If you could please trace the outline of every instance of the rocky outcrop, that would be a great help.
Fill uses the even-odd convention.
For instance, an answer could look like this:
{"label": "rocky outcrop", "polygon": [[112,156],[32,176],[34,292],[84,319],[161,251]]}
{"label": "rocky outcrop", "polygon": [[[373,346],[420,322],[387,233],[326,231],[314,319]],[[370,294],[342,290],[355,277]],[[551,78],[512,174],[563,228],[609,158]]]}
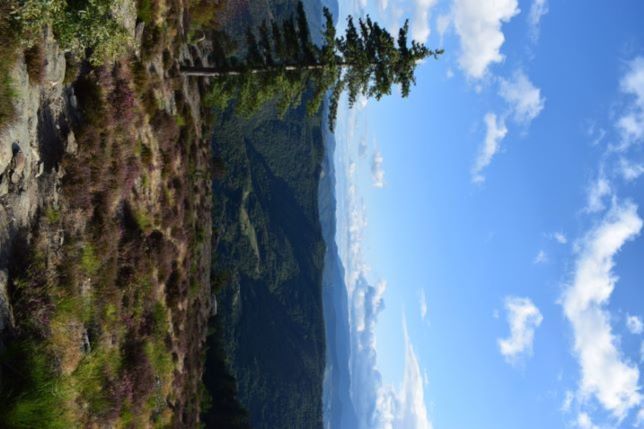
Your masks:
{"label": "rocky outcrop", "polygon": [[15,89],[18,96],[15,101],[16,119],[0,133],[0,334],[12,324],[11,311],[8,300],[9,293],[7,289],[9,259],[14,245],[20,234],[26,234],[40,204],[46,199],[57,199],[56,184],[59,179],[57,168],[57,164],[61,157],[67,138],[65,129],[68,98],[63,84],[66,66],[64,55],[55,42],[51,34],[47,34],[43,48],[45,54],[44,77],[42,84],[30,82],[25,61],[21,60],[16,64],[12,76]]}

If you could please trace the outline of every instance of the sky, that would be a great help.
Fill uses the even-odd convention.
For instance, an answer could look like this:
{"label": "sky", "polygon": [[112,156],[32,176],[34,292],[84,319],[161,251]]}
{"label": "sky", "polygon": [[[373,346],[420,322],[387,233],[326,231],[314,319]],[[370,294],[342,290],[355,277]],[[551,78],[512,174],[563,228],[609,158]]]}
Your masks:
{"label": "sky", "polygon": [[336,133],[338,182],[337,240],[344,265],[350,306],[352,397],[362,428],[506,429],[579,428],[583,429],[644,428],[644,398],[641,387],[644,358],[644,29],[644,2],[631,0],[613,2],[570,0],[341,0],[339,16],[368,14],[393,31],[409,17],[413,38],[447,51],[439,60],[428,59],[417,67],[417,84],[405,100],[396,93],[377,102],[363,99],[340,112]]}

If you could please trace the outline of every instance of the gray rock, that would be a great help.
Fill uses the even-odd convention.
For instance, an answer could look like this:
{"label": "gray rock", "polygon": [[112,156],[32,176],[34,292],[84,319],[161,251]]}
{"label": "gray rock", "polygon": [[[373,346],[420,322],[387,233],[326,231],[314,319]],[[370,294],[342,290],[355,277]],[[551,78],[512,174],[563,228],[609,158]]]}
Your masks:
{"label": "gray rock", "polygon": [[214,292],[213,292],[211,296],[211,317],[213,317],[217,315],[218,309],[218,303],[215,295]]}
{"label": "gray rock", "polygon": [[88,331],[85,329],[83,333],[82,340],[81,349],[83,353],[87,354],[91,352],[91,345],[88,334]]}
{"label": "gray rock", "polygon": [[136,25],[135,31],[134,42],[135,55],[140,58],[141,53],[142,39],[145,27],[145,22],[141,22]]}
{"label": "gray rock", "polygon": [[5,140],[0,137],[0,174],[2,174],[7,168],[13,157],[12,147],[11,143],[7,140]]}
{"label": "gray rock", "polygon": [[67,153],[74,154],[77,152],[77,148],[78,148],[77,142],[75,138],[75,134],[70,130],[67,136],[67,140],[65,145],[65,149]]}
{"label": "gray rock", "polygon": [[25,154],[18,148],[17,152],[16,152],[10,165],[11,171],[12,173],[11,178],[11,182],[16,185],[21,180],[25,168],[26,160]]}
{"label": "gray rock", "polygon": [[13,316],[8,294],[8,278],[6,270],[2,269],[0,272],[0,333],[4,332],[7,327],[13,325]]}
{"label": "gray rock", "polygon": [[8,186],[9,182],[7,178],[6,179],[6,174],[0,174],[0,197],[1,197],[7,194],[9,190]]}

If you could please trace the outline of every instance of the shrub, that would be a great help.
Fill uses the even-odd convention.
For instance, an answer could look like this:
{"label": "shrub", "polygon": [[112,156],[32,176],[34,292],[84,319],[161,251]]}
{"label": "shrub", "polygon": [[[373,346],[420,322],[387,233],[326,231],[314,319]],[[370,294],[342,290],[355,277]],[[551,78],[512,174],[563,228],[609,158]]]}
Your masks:
{"label": "shrub", "polygon": [[57,38],[63,49],[70,51],[81,57],[85,56],[87,50],[91,51],[90,62],[95,65],[113,60],[123,53],[130,41],[129,36],[123,27],[117,22],[112,12],[113,0],[88,0],[80,2],[68,2],[64,0],[24,0],[14,15],[20,24],[25,43],[31,45],[42,37],[42,30],[44,26],[51,25]]}

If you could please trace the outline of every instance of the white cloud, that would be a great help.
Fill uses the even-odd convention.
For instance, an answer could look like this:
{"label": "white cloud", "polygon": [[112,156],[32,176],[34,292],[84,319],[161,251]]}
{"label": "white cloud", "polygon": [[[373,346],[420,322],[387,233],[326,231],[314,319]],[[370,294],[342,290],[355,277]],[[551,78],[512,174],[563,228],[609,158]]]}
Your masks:
{"label": "white cloud", "polygon": [[429,418],[425,403],[424,394],[425,377],[407,332],[406,323],[403,319],[403,333],[405,348],[405,364],[402,384],[398,392],[391,386],[384,386],[381,390],[376,404],[377,408],[376,417],[373,427],[385,429],[396,429],[400,428],[411,429],[432,429],[432,424]]}
{"label": "white cloud", "polygon": [[431,9],[435,6],[437,0],[414,0],[416,8],[412,20],[411,27],[411,31],[413,39],[422,43],[426,43],[429,37],[431,31],[429,26],[430,14]]}
{"label": "white cloud", "polygon": [[439,15],[436,19],[436,26],[440,41],[438,46],[442,46],[444,41],[444,36],[452,22],[452,16],[445,14],[443,15]]}
{"label": "white cloud", "polygon": [[373,155],[371,164],[372,182],[373,186],[377,188],[383,188],[385,184],[385,173],[383,167],[384,159],[380,151],[376,150]]}
{"label": "white cloud", "polygon": [[574,336],[574,350],[581,369],[580,393],[585,397],[594,396],[601,405],[619,419],[624,418],[628,411],[642,402],[638,384],[639,374],[638,368],[623,359],[610,325],[610,316],[604,308],[613,292],[617,279],[613,272],[614,257],[627,241],[634,239],[640,232],[642,224],[634,204],[627,202],[620,204],[615,203],[612,208],[605,216],[601,223],[589,232],[582,242],[575,266],[571,284],[567,287],[563,295],[562,304],[565,315],[572,325]]}
{"label": "white cloud", "polygon": [[538,39],[539,35],[541,18],[548,13],[548,0],[533,0],[529,13],[528,17],[528,21],[530,29],[530,35],[534,43]]}
{"label": "white cloud", "polygon": [[533,261],[534,264],[542,264],[546,263],[548,259],[546,254],[544,250],[540,250],[535,257]]}
{"label": "white cloud", "polygon": [[630,70],[623,78],[620,83],[620,87],[623,92],[635,96],[637,105],[644,108],[644,57],[636,57],[630,64]]}
{"label": "white cloud", "polygon": [[424,383],[422,374],[418,359],[405,329],[404,334],[406,354],[405,355],[405,365],[402,388],[399,397],[398,414],[396,418],[396,424],[392,427],[397,428],[422,429],[431,429],[432,425],[428,417],[424,399]]}
{"label": "white cloud", "polygon": [[562,403],[561,410],[566,413],[570,411],[574,397],[574,393],[568,390],[565,393],[564,399]]}
{"label": "white cloud", "polygon": [[420,289],[420,314],[422,319],[425,320],[427,315],[428,308],[424,289]]}
{"label": "white cloud", "polygon": [[644,408],[641,408],[638,412],[636,418],[636,424],[635,422],[636,427],[640,427],[644,426]]}
{"label": "white cloud", "polygon": [[576,425],[581,429],[599,429],[592,421],[590,417],[587,413],[581,411],[578,415]]}
{"label": "white cloud", "polygon": [[636,316],[627,315],[626,321],[626,325],[629,332],[636,335],[642,334],[643,331],[644,333],[644,323],[643,323],[641,318]]}
{"label": "white cloud", "polygon": [[620,88],[624,93],[634,97],[633,102],[628,105],[626,111],[617,121],[617,127],[622,137],[622,148],[626,147],[633,143],[641,142],[644,138],[644,57],[636,57],[629,65],[629,70],[620,82]]}
{"label": "white cloud", "polygon": [[638,179],[644,172],[644,164],[633,163],[628,160],[624,158],[620,158],[619,167],[620,172],[623,178],[628,182]]}
{"label": "white cloud", "polygon": [[534,86],[522,70],[517,70],[510,80],[500,79],[500,94],[511,107],[514,120],[521,124],[526,125],[536,118],[544,108],[545,100],[541,95],[540,89]]}
{"label": "white cloud", "polygon": [[350,297],[351,307],[350,319],[351,339],[352,345],[350,359],[351,385],[351,395],[361,429],[371,428],[370,422],[374,419],[374,405],[377,401],[381,384],[381,375],[377,367],[376,336],[375,331],[379,315],[384,307],[383,295],[386,289],[386,282],[382,281],[373,286],[367,281],[364,275],[360,275],[353,287],[353,291]]}
{"label": "white cloud", "polygon": [[591,145],[596,146],[603,141],[607,134],[606,130],[602,127],[598,125],[593,121],[590,121],[587,128],[586,133],[592,140]]}
{"label": "white cloud", "polygon": [[602,174],[598,179],[591,184],[588,190],[586,212],[592,213],[602,211],[605,207],[604,201],[605,197],[610,196],[612,192],[610,183]]}
{"label": "white cloud", "polygon": [[562,245],[567,243],[567,237],[561,232],[557,232],[553,234],[553,237],[559,244],[563,244]]}
{"label": "white cloud", "polygon": [[488,113],[485,115],[486,133],[485,140],[478,157],[472,170],[472,180],[476,183],[482,183],[485,179],[481,172],[490,164],[495,154],[499,151],[501,142],[508,132],[503,119],[498,119],[495,113]]}
{"label": "white cloud", "polygon": [[532,353],[535,329],[539,327],[543,320],[541,313],[529,298],[510,297],[506,297],[505,302],[505,308],[507,312],[507,318],[510,328],[510,337],[505,339],[499,339],[498,344],[500,352],[510,364],[516,362],[519,357],[528,356]]}
{"label": "white cloud", "polygon": [[510,21],[514,16],[520,12],[517,0],[500,0],[492,1],[470,0],[454,0],[454,23],[461,42],[461,51],[459,62],[461,67],[469,77],[477,79],[484,77],[490,64],[502,62],[505,57],[499,52],[505,40],[504,34],[501,29],[502,23]]}

